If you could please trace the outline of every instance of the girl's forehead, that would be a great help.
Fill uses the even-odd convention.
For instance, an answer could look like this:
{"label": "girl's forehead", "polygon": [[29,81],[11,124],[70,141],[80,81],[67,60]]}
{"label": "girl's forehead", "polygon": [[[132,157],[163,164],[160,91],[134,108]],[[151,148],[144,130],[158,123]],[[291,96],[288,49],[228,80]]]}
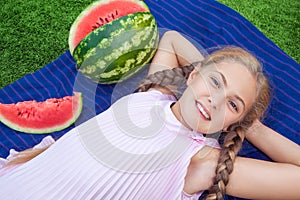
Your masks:
{"label": "girl's forehead", "polygon": [[238,62],[234,61],[223,61],[219,63],[213,63],[206,66],[205,67],[197,66],[198,71],[203,73],[210,72],[221,72],[226,73],[228,72],[233,73],[237,75],[245,75],[249,76],[254,77],[248,68],[242,64]]}
{"label": "girl's forehead", "polygon": [[220,62],[214,62],[210,63],[203,67],[201,67],[201,64],[198,64],[197,67],[198,67],[202,70],[210,70],[220,68],[226,67],[224,68],[230,68],[231,65],[238,64],[242,67],[247,68],[240,63],[236,61],[228,59],[229,60],[218,61]]}

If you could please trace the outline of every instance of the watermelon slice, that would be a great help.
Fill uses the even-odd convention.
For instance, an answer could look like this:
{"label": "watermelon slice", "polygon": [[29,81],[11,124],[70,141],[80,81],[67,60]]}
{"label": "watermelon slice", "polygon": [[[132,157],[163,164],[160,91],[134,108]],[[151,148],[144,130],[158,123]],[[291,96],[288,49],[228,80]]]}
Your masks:
{"label": "watermelon slice", "polygon": [[72,25],[70,30],[69,41],[69,47],[71,54],[80,41],[92,31],[113,20],[121,17],[130,14],[138,12],[149,12],[149,8],[147,6],[143,1],[139,0],[100,0],[93,3],[86,8],[77,18]]}
{"label": "watermelon slice", "polygon": [[68,127],[76,121],[80,114],[82,109],[82,94],[79,92],[74,92],[74,96],[66,96],[62,98],[52,98],[45,100],[47,101],[39,102],[33,100],[9,104],[4,104],[0,103],[0,121],[5,124],[9,127],[13,129],[21,132],[38,134],[49,133],[61,130]]}

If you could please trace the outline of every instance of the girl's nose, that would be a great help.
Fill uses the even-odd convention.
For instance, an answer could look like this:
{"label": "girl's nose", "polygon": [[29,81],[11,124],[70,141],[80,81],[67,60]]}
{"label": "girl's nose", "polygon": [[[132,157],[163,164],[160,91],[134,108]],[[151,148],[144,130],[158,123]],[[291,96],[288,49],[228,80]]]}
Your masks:
{"label": "girl's nose", "polygon": [[216,109],[222,105],[224,101],[224,97],[221,95],[213,95],[215,96],[210,96],[208,97],[208,101],[210,105],[213,109]]}
{"label": "girl's nose", "polygon": [[208,101],[210,105],[213,109],[216,109],[217,108],[215,102],[215,100],[214,102],[212,96],[209,96],[208,99]]}

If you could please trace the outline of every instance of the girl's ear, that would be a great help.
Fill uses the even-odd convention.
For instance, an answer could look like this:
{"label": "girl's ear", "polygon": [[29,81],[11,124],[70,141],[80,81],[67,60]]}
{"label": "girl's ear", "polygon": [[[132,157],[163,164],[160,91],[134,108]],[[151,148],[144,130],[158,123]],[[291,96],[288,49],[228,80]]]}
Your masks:
{"label": "girl's ear", "polygon": [[199,73],[199,71],[195,68],[190,74],[188,78],[186,83],[188,87],[188,85],[193,81],[191,80],[195,80],[194,79]]}

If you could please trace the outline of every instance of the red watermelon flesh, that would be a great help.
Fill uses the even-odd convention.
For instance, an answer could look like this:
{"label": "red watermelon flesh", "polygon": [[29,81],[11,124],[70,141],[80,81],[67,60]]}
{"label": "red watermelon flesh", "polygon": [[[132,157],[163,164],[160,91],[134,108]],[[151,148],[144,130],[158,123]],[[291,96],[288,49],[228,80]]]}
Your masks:
{"label": "red watermelon flesh", "polygon": [[48,133],[61,130],[69,126],[74,123],[79,116],[81,112],[82,108],[82,94],[78,92],[74,92],[74,96],[68,96],[61,98],[51,98],[46,100],[42,102],[38,102],[34,100],[15,103],[9,104],[4,104],[0,103],[0,121],[15,130],[27,133]]}
{"label": "red watermelon flesh", "polygon": [[148,12],[149,10],[147,6],[143,1],[137,0],[102,0],[95,2],[89,6],[80,14],[72,25],[70,30],[69,41],[69,46],[71,54],[75,48],[84,37],[97,28],[113,20],[132,13],[141,12]]}

